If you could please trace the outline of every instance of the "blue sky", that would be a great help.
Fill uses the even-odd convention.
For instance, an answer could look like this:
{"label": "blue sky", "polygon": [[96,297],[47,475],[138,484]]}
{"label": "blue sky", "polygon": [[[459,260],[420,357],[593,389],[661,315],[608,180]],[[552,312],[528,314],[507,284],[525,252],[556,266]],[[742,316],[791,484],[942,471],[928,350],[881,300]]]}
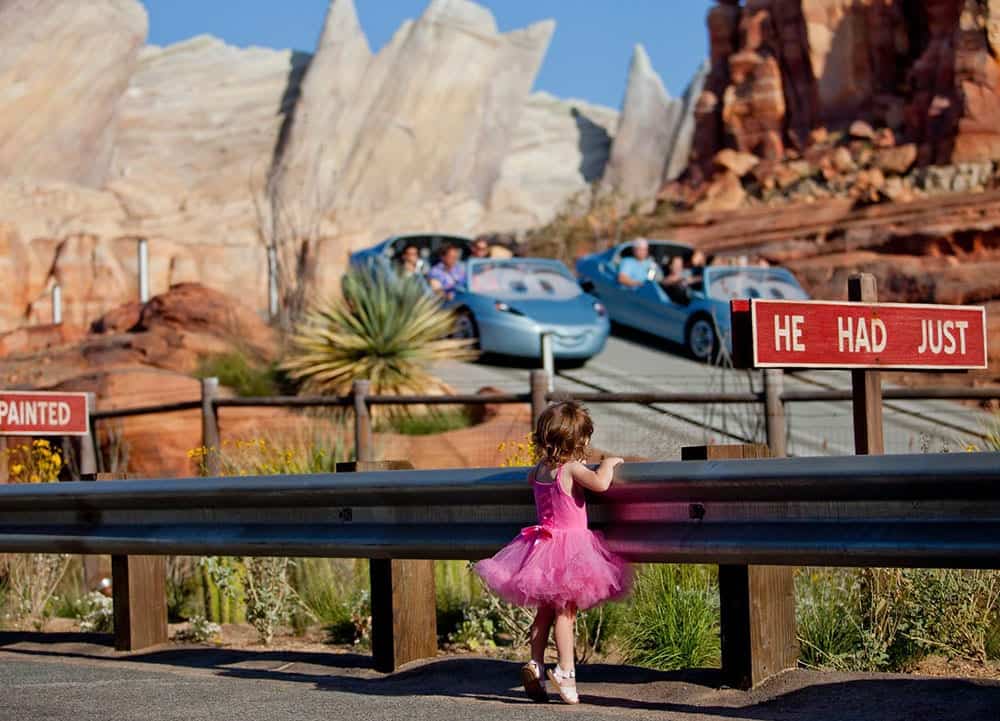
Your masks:
{"label": "blue sky", "polygon": [[[642,42],[671,94],[680,96],[689,79],[707,53],[707,37],[704,19],[711,0],[478,0],[491,9],[502,31],[512,29],[553,17],[558,25],[535,87],[563,97],[574,97],[615,107],[620,105],[633,44]],[[313,51],[330,0],[143,0],[150,17],[150,42],[159,45],[169,44],[207,32],[238,46],[255,45]],[[355,0],[361,22],[373,50],[383,46],[403,20],[420,15],[429,0]]]}

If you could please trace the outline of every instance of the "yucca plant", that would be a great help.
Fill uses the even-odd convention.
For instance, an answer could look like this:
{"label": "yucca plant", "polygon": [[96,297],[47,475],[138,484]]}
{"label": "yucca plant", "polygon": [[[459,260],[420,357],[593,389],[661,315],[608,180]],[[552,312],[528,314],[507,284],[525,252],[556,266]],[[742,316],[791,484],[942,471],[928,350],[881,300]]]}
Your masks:
{"label": "yucca plant", "polygon": [[[343,280],[342,293],[316,305],[310,309],[292,337],[288,356],[282,366],[294,380],[301,381],[304,392],[325,395],[346,395],[355,380],[370,380],[372,393],[394,395],[447,393],[447,386],[427,371],[428,366],[440,360],[466,360],[476,356],[468,340],[451,338],[456,316],[444,307],[436,296],[430,295],[418,278],[398,278],[368,269],[349,271]],[[407,407],[400,407],[396,412],[403,413]]]}

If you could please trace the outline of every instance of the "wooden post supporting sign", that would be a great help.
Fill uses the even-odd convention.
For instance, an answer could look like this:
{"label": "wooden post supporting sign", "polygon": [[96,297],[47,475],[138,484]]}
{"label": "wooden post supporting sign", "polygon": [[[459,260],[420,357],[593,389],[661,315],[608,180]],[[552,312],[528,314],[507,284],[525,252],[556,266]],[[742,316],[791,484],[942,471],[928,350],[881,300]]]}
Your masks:
{"label": "wooden post supporting sign", "polygon": [[[437,656],[436,600],[434,566],[433,560],[387,559],[371,559],[369,563],[372,619],[372,650],[375,669],[382,672],[391,672],[412,661]],[[354,462],[337,464],[336,472],[358,472],[380,470],[404,470],[414,468],[408,461],[382,461],[378,462]]]}
{"label": "wooden post supporting sign", "polygon": [[[852,397],[855,450],[856,455],[884,454],[881,372],[876,369],[855,369],[851,371],[852,383]],[[849,301],[873,303],[878,300],[875,275],[860,272],[849,277],[848,284]]]}
{"label": "wooden post supporting sign", "polygon": [[[794,588],[794,569],[790,567],[735,564],[719,565],[720,616],[722,669],[728,684],[735,688],[750,689],[772,676],[797,664],[799,650],[796,631]],[[758,444],[686,447],[682,449],[682,460],[728,460],[762,458],[769,457],[767,446]]]}

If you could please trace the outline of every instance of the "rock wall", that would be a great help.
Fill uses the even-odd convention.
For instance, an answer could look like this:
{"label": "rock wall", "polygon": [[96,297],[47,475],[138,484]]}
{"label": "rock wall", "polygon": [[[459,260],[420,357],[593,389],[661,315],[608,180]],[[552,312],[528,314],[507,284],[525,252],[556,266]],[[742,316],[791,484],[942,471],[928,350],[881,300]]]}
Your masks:
{"label": "rock wall", "polygon": [[[644,112],[641,83],[660,83],[647,63],[637,63],[622,125],[616,110],[530,91],[555,27],[551,20],[501,34],[488,10],[468,0],[431,0],[422,16],[403,24],[385,47],[373,55],[359,24],[353,0],[332,0],[314,53],[233,47],[206,35],[165,47],[143,46],[147,20],[140,0],[0,0],[0,247],[3,266],[18,276],[0,302],[0,330],[49,320],[51,287],[61,284],[66,322],[84,325],[106,309],[135,297],[137,287],[136,239],[148,238],[154,294],[180,282],[198,281],[218,289],[239,288],[248,307],[266,308],[268,244],[277,244],[286,268],[306,249],[314,260],[320,292],[337,284],[349,252],[393,233],[434,230],[457,233],[514,232],[545,224],[574,201],[587,199],[604,176],[616,132],[621,128],[614,173],[645,202],[653,197],[661,178],[676,176],[694,130],[690,115],[697,91],[673,101],[666,129]],[[636,150],[646,129],[659,133],[655,157]]]}
{"label": "rock wall", "polygon": [[119,102],[133,72],[139,49],[145,38],[148,18],[142,6],[133,0],[90,0],[81,3],[62,0],[0,0],[0,125],[0,175],[75,182],[90,186],[100,186],[106,178],[116,137]]}

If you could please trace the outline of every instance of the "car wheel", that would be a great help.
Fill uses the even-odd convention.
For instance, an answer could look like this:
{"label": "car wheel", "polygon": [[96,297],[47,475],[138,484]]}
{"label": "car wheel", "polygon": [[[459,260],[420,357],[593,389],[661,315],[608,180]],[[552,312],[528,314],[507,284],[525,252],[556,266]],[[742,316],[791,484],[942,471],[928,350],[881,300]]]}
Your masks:
{"label": "car wheel", "polygon": [[470,311],[463,309],[458,312],[452,337],[458,339],[471,340],[474,348],[479,348],[479,333],[477,324],[474,317]]}
{"label": "car wheel", "polygon": [[703,316],[696,316],[688,326],[686,334],[686,346],[688,351],[696,360],[709,363],[714,361],[718,351],[718,340],[714,326],[710,318]]}

